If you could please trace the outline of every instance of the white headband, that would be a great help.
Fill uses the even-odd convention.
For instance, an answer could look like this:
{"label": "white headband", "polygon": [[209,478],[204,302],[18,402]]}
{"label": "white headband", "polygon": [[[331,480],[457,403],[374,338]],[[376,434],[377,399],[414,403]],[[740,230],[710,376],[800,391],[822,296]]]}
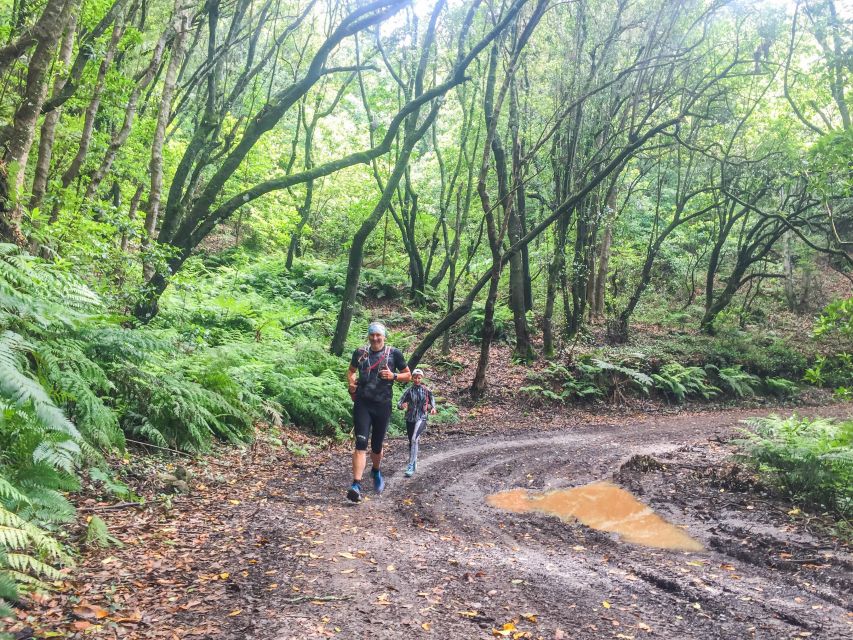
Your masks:
{"label": "white headband", "polygon": [[368,327],[368,335],[376,333],[386,336],[387,332],[386,327],[380,322],[371,322]]}

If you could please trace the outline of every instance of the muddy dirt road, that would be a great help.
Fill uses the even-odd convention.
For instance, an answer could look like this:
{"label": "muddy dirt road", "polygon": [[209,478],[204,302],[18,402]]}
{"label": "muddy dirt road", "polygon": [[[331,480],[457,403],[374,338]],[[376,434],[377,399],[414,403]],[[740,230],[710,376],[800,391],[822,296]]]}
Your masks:
{"label": "muddy dirt road", "polygon": [[[307,466],[296,477],[269,482],[246,509],[246,556],[234,561],[233,571],[245,570],[220,609],[240,611],[215,636],[235,638],[494,638],[853,638],[853,558],[847,549],[784,504],[756,491],[740,469],[723,462],[731,450],[724,444],[739,426],[738,420],[756,411],[646,419],[626,425],[570,427],[541,432],[534,422],[493,426],[501,435],[461,435],[423,438],[418,474],[405,480],[405,440],[392,440],[385,464],[388,486],[382,497],[372,497],[357,506],[343,500],[349,472],[345,452],[332,453],[320,467]],[[654,549],[620,542],[617,536],[537,513],[515,514],[486,505],[488,494],[520,487],[538,491],[578,485],[608,479],[627,489],[700,542],[706,550],[694,553]],[[822,411],[849,416],[849,407]]]}

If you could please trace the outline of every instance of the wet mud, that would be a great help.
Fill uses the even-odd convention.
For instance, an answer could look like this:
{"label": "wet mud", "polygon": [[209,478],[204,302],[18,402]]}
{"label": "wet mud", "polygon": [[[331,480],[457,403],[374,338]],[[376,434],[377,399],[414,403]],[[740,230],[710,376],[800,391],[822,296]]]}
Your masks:
{"label": "wet mud", "polygon": [[[568,426],[542,433],[532,424],[496,425],[492,437],[457,435],[445,437],[435,428],[423,442],[417,475],[405,479],[406,440],[391,440],[385,465],[388,487],[381,497],[371,495],[359,506],[345,502],[349,454],[344,448],[318,468],[309,465],[297,479],[270,483],[242,532],[249,555],[234,559],[233,575],[242,575],[221,609],[243,611],[239,618],[224,621],[216,638],[494,638],[723,638],[853,638],[851,552],[811,517],[790,515],[793,506],[768,493],[750,474],[731,462],[728,441],[747,414],[730,413],[652,419],[619,426]],[[516,513],[488,505],[487,496],[509,492],[540,502],[555,491],[606,482],[632,493],[643,505],[702,546],[701,552],[656,548],[626,542],[623,534],[596,530],[575,517],[559,518],[545,509]]]}
{"label": "wet mud", "polygon": [[523,489],[515,489],[488,496],[486,501],[491,506],[516,513],[537,512],[556,516],[565,522],[577,521],[596,530],[616,533],[622,541],[656,548],[699,552],[705,548],[681,529],[660,517],[646,505],[639,501],[629,492],[609,482],[597,482],[580,487],[552,491],[539,494],[529,492]]}

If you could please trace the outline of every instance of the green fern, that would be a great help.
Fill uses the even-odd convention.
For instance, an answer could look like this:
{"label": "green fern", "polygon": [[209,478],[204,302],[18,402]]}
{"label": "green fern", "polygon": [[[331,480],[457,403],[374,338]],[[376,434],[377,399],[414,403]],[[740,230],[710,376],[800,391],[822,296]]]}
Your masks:
{"label": "green fern", "polygon": [[0,475],[0,501],[12,501],[22,503],[28,502],[28,500],[24,494],[20,491],[6,479]]}
{"label": "green fern", "polygon": [[797,385],[793,382],[784,378],[774,377],[766,377],[762,382],[762,390],[764,393],[782,398],[790,398],[797,394]]}
{"label": "green fern", "polygon": [[85,544],[97,546],[104,548],[112,546],[123,547],[123,543],[119,540],[110,534],[106,524],[99,516],[92,516],[88,522],[85,538]]}
{"label": "green fern", "polygon": [[233,442],[245,441],[258,414],[240,398],[241,392],[235,387],[231,387],[235,394],[230,397],[208,389],[184,377],[161,371],[151,372],[130,366],[122,371],[123,377],[116,383],[130,405],[122,420],[124,429],[135,436],[141,436],[161,446],[175,447],[192,452],[207,451],[214,437]]}
{"label": "green fern", "polygon": [[599,383],[598,378],[602,370],[597,366],[582,360],[576,364],[574,371],[558,363],[551,363],[543,370],[528,374],[527,379],[540,384],[521,388],[521,391],[535,395],[539,395],[548,399],[561,402],[566,402],[577,399],[586,400],[603,397],[604,391]]}
{"label": "green fern", "polygon": [[48,580],[58,580],[62,576],[56,568],[26,553],[6,553],[6,564],[12,571],[19,574],[42,577]]}
{"label": "green fern", "polygon": [[650,376],[638,370],[619,364],[612,363],[607,361],[596,358],[591,358],[590,363],[597,368],[607,377],[607,382],[613,394],[621,395],[621,389],[626,382],[646,395],[654,383]]}
{"label": "green fern", "polygon": [[761,381],[758,377],[742,370],[740,366],[735,366],[718,369],[714,366],[711,370],[716,369],[716,373],[723,387],[727,388],[731,393],[739,397],[751,396],[755,395],[756,389],[759,385]]}
{"label": "green fern", "polygon": [[7,398],[18,406],[30,405],[44,426],[78,441],[81,437],[77,429],[56,405],[42,386],[24,372],[25,366],[23,355],[33,349],[24,338],[12,331],[5,331],[0,336],[0,398]]}
{"label": "green fern", "polygon": [[747,432],[746,438],[739,442],[747,459],[791,496],[805,504],[835,512],[847,518],[853,515],[853,421],[837,421],[819,418],[811,419],[794,416],[784,419],[776,416],[748,421],[754,432]]}
{"label": "green fern", "polygon": [[656,389],[669,398],[679,403],[683,403],[688,396],[697,395],[707,400],[718,394],[720,389],[708,383],[706,379],[706,373],[702,368],[694,366],[685,367],[677,363],[671,363],[662,367],[658,373],[651,375]]}
{"label": "green fern", "polygon": [[316,376],[296,377],[288,380],[278,399],[285,412],[295,423],[306,427],[320,435],[342,436],[342,426],[352,423],[352,404],[344,386],[337,375],[328,371]]}
{"label": "green fern", "polygon": [[48,528],[54,525],[66,524],[74,521],[76,514],[74,506],[59,491],[41,486],[25,486],[27,504],[17,509],[17,514],[24,519],[35,524]]}
{"label": "green fern", "polygon": [[564,398],[551,390],[538,385],[531,385],[519,388],[519,392],[535,397],[540,397],[554,401],[563,402]]}
{"label": "green fern", "polygon": [[111,473],[99,468],[94,467],[89,469],[89,476],[92,481],[99,483],[104,487],[109,494],[116,496],[124,500],[139,501],[140,499],[127,485],[115,479]]}
{"label": "green fern", "polygon": [[[0,568],[0,618],[9,617],[13,615],[10,605],[18,601],[19,595],[16,582],[8,572]],[[0,547],[0,567],[7,566],[5,553]]]}
{"label": "green fern", "polygon": [[43,531],[37,526],[9,510],[4,505],[0,504],[0,552],[8,554],[9,549],[19,552],[32,548],[41,558],[56,561],[67,561],[68,557],[57,540]]}
{"label": "green fern", "polygon": [[11,246],[0,244],[0,602],[15,602],[19,589],[45,588],[44,581],[58,578],[57,565],[70,562],[54,533],[75,519],[75,510],[64,493],[80,489],[78,474],[83,460],[101,458],[100,451],[124,446],[115,411],[104,402],[104,397],[114,391],[106,371],[85,352],[90,343],[81,334],[106,320],[97,317],[101,310],[99,298],[74,277]]}

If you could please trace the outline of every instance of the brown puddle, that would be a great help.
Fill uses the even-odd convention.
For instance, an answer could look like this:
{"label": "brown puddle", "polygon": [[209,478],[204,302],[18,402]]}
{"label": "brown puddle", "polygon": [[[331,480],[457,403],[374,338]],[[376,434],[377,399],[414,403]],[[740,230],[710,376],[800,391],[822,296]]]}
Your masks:
{"label": "brown puddle", "polygon": [[553,491],[542,494],[529,494],[525,489],[516,489],[487,496],[487,501],[491,506],[514,512],[524,512],[535,511],[557,516],[564,520],[575,519],[592,528],[618,534],[622,540],[651,547],[689,551],[702,551],[702,545],[679,528],[667,522],[646,505],[637,500],[632,494],[608,482],[599,482],[579,487]]}

